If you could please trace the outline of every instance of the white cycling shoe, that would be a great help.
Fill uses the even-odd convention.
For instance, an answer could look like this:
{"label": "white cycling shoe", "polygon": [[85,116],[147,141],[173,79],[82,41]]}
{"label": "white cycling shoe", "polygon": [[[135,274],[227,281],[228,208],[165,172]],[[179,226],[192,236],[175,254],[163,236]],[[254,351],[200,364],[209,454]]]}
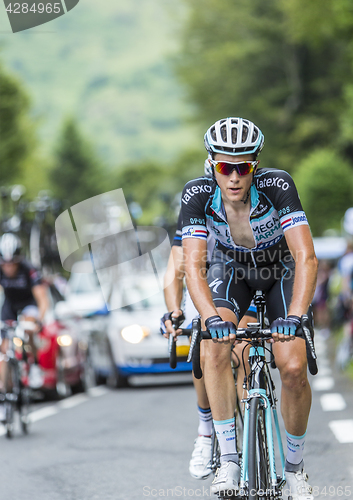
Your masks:
{"label": "white cycling shoe", "polygon": [[223,462],[218,470],[214,479],[211,486],[211,492],[215,494],[222,495],[226,495],[230,496],[238,491],[239,487],[240,473],[240,466],[232,461],[227,462]]}
{"label": "white cycling shoe", "polygon": [[205,479],[210,476],[212,472],[210,468],[211,454],[211,437],[202,436],[198,436],[194,442],[194,448],[191,459],[189,465],[189,471],[191,476],[196,479]]}
{"label": "white cycling shoe", "polygon": [[289,472],[285,471],[285,475],[286,483],[284,487],[284,490],[287,495],[288,500],[314,500],[314,497],[312,493],[312,487],[308,483],[308,475],[304,471],[304,469],[294,472]]}

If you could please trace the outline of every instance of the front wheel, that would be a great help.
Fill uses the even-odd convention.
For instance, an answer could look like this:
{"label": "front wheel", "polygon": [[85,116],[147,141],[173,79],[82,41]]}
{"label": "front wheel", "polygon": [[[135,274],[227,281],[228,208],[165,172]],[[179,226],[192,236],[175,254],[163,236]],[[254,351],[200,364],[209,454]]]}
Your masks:
{"label": "front wheel", "polygon": [[271,489],[269,458],[266,435],[264,411],[261,398],[254,397],[250,401],[249,428],[248,455],[248,470],[249,480],[248,484],[249,492],[248,498],[254,500],[266,498],[266,492]]}
{"label": "front wheel", "polygon": [[24,434],[28,434],[28,432],[30,421],[30,408],[32,399],[31,398],[31,391],[29,387],[23,387],[21,388],[20,399],[20,403],[19,407],[20,413],[20,419],[22,431]]}

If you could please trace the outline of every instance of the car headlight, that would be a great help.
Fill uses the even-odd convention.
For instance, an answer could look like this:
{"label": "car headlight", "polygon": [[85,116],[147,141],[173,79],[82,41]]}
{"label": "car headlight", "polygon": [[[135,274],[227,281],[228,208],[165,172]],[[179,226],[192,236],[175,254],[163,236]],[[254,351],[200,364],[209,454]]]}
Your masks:
{"label": "car headlight", "polygon": [[64,334],[57,337],[57,342],[59,346],[63,347],[67,347],[72,345],[72,338],[71,336],[67,334]]}
{"label": "car headlight", "polygon": [[149,335],[149,330],[147,327],[141,326],[137,324],[133,324],[123,328],[121,331],[121,335],[124,340],[130,343],[135,344],[136,344],[142,341],[145,337]]}

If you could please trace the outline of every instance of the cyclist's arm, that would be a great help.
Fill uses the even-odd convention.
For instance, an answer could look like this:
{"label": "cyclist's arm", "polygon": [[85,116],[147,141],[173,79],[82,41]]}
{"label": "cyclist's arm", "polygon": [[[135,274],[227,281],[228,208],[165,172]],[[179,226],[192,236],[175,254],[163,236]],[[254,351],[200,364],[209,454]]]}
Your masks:
{"label": "cyclist's arm", "polygon": [[33,286],[31,290],[34,297],[36,301],[39,311],[39,321],[43,321],[45,314],[49,307],[49,300],[46,285],[42,284],[38,284],[38,285]]}
{"label": "cyclist's arm", "polygon": [[176,246],[172,246],[170,257],[168,261],[167,270],[164,279],[164,296],[168,312],[171,311],[180,310],[183,292],[184,264],[183,261],[183,250],[182,246]]}
{"label": "cyclist's arm", "polygon": [[192,301],[202,317],[203,321],[212,316],[219,315],[214,305],[210,289],[208,285],[206,274],[207,248],[207,241],[195,238],[185,238],[183,242],[184,261],[186,282]]}
{"label": "cyclist's arm", "polygon": [[286,242],[295,262],[295,273],[292,298],[289,310],[288,315],[300,316],[306,313],[311,302],[314,294],[316,284],[318,263],[315,253],[311,233],[308,225],[301,225],[287,230],[285,233]]}

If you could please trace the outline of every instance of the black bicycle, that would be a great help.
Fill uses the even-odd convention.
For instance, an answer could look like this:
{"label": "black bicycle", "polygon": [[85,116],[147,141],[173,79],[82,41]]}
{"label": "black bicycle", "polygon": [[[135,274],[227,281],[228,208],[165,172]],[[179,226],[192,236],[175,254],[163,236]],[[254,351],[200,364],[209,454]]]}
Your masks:
{"label": "black bicycle", "polygon": [[0,322],[0,329],[4,332],[4,336],[8,341],[8,345],[5,356],[4,362],[6,363],[5,378],[5,392],[0,394],[0,402],[5,406],[5,420],[3,423],[6,429],[6,436],[9,438],[13,437],[16,410],[19,412],[21,427],[24,434],[28,433],[30,420],[29,416],[32,399],[31,394],[31,390],[28,384],[29,369],[30,365],[25,347],[27,340],[27,336],[20,321],[19,323],[13,322],[9,324],[5,322]]}

